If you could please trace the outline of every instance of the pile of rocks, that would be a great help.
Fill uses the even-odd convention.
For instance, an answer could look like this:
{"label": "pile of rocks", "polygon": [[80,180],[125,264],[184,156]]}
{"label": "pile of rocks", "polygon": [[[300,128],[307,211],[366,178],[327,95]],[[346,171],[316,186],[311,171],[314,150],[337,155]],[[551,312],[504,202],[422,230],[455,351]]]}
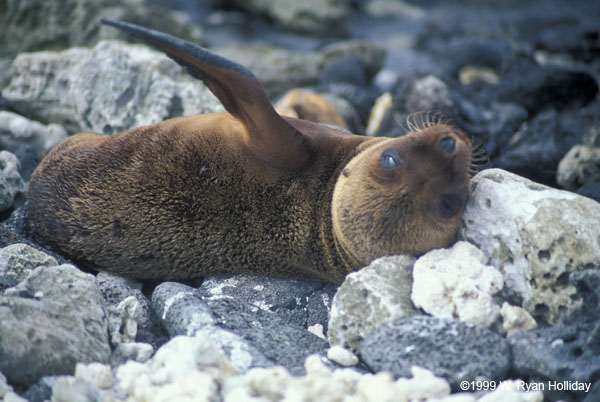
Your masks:
{"label": "pile of rocks", "polygon": [[[599,200],[600,76],[599,5],[577,1],[575,7],[552,1],[523,5],[517,0],[483,5],[468,0],[419,6],[393,0],[325,1],[318,7],[266,1],[213,1],[205,9],[184,0],[169,8],[159,0],[89,2],[85,0],[35,2],[9,0],[0,18],[4,22],[0,76],[0,236],[0,394],[4,400],[193,400],[264,401],[293,400],[400,401],[404,400],[491,401],[499,400],[532,401],[550,400],[591,401],[600,399],[600,228],[600,205],[592,199],[537,183],[573,190]],[[417,259],[410,256],[387,256],[348,276],[342,285],[249,276],[210,276],[193,283],[135,283],[106,273],[91,274],[21,236],[26,181],[45,153],[70,134],[81,131],[112,133],[178,116],[224,110],[210,92],[166,57],[146,47],[113,40],[115,32],[97,28],[97,16],[127,19],[192,40],[217,44],[218,52],[252,68],[274,100],[295,87],[307,87],[331,100],[351,131],[373,135],[401,136],[403,130],[396,122],[419,110],[438,110],[485,144],[495,169],[483,170],[472,179],[472,193],[456,243],[448,249],[431,251]],[[335,45],[321,30],[336,24]],[[76,10],[68,21],[56,5]],[[48,14],[47,22],[33,29]]]}
{"label": "pile of rocks", "polygon": [[[102,272],[95,277],[26,244],[13,244],[0,249],[0,282],[6,288],[0,298],[0,370],[11,384],[22,387],[23,396],[33,401],[53,396],[54,400],[67,400],[75,394],[109,400],[124,400],[130,397],[153,400],[204,395],[202,400],[250,400],[253,396],[273,400],[302,396],[310,400],[404,400],[449,397],[450,392],[483,390],[478,384],[499,384],[504,380],[514,380],[493,393],[460,394],[466,400],[495,400],[500,397],[526,401],[543,400],[540,392],[523,392],[526,386],[548,386],[552,381],[585,384],[588,393],[574,389],[549,393],[555,397],[577,400],[598,395],[600,382],[590,388],[600,367],[596,339],[600,330],[600,270],[599,236],[600,203],[575,194],[545,187],[499,169],[488,169],[473,178],[473,194],[464,216],[459,241],[449,249],[432,251],[418,258],[403,256],[384,257],[349,275],[340,287],[314,282],[236,275],[206,277],[199,285],[165,282],[145,293],[141,285]],[[540,235],[540,224],[553,227]]]}

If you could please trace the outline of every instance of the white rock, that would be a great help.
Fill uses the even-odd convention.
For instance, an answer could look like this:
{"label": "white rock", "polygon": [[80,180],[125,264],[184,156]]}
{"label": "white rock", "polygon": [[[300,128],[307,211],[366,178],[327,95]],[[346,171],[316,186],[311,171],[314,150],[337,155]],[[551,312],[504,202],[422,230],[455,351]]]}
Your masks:
{"label": "white rock", "polygon": [[344,384],[333,380],[333,372],[324,363],[322,359],[319,355],[311,355],[305,359],[306,376],[300,378],[296,381],[286,391],[286,400],[294,401],[297,394],[304,395],[304,399],[310,401],[321,401],[333,402],[342,399],[347,392]]}
{"label": "white rock", "polygon": [[324,334],[324,329],[322,324],[318,324],[318,323],[308,327],[307,330],[318,337],[324,340],[326,340],[326,338]]}
{"label": "white rock", "polygon": [[499,169],[489,169],[481,172],[472,179],[473,192],[464,213],[460,237],[478,246],[490,259],[489,263],[503,272],[505,292],[513,304],[520,304],[536,318],[555,323],[560,315],[580,305],[582,301],[575,296],[576,290],[568,281],[569,272],[600,264],[600,204],[590,199],[576,194],[547,187]]}
{"label": "white rock", "polygon": [[124,362],[128,360],[133,360],[139,362],[144,362],[148,360],[154,352],[153,346],[147,343],[137,342],[129,342],[127,343],[121,343],[116,346],[111,357],[111,361],[113,365],[116,363]]}
{"label": "white rock", "polygon": [[268,369],[256,368],[251,370],[245,377],[245,386],[249,395],[259,396],[270,401],[282,400],[293,379],[289,372],[284,368],[280,366]]}
{"label": "white rock", "polygon": [[135,296],[129,296],[123,300],[115,307],[109,307],[109,327],[111,339],[111,343],[115,346],[124,343],[134,342],[137,334],[138,321],[142,314],[142,308]]}
{"label": "white rock", "polygon": [[[109,366],[95,363],[77,366],[75,376],[61,376],[53,387],[52,402],[97,400],[108,401],[135,400],[150,402],[178,400],[182,401],[269,402],[273,401],[294,402],[396,402],[422,401],[437,402],[474,402],[480,395],[483,402],[507,401],[530,402],[540,402],[542,393],[536,392],[521,392],[516,381],[503,382],[503,389],[483,395],[465,392],[450,395],[450,386],[446,380],[435,376],[431,371],[415,366],[411,368],[412,377],[394,380],[390,373],[364,374],[351,369],[330,370],[319,355],[311,355],[305,360],[306,375],[297,377],[293,376],[284,367],[254,368],[243,374],[233,375],[222,354],[205,336],[185,337],[180,335],[163,346],[152,360],[144,364],[130,361],[116,369],[113,377]],[[2,389],[2,378],[0,374],[0,393]]]}
{"label": "white rock", "polygon": [[357,401],[372,402],[378,401],[385,402],[408,402],[408,399],[404,389],[396,389],[393,378],[388,372],[381,372],[374,375],[363,375],[356,385],[356,394],[349,400],[359,402]]}
{"label": "white rock", "polygon": [[116,376],[119,381],[119,386],[129,397],[140,400],[153,401],[186,400],[209,401],[216,399],[220,383],[235,373],[224,353],[218,348],[205,336],[199,334],[194,337],[178,336],[173,338],[159,349],[149,361],[143,364],[138,362],[129,361],[116,369]]}
{"label": "white rock", "polygon": [[2,400],[4,402],[28,402],[26,399],[13,392],[8,392],[10,393],[5,394]]}
{"label": "white rock", "polygon": [[39,157],[43,156],[59,143],[68,137],[64,128],[57,124],[44,125],[38,122],[30,120],[20,115],[7,111],[0,111],[0,144],[5,148],[10,149],[21,146],[25,144],[33,146]]}
{"label": "white rock", "polygon": [[513,306],[506,302],[504,302],[500,312],[503,320],[502,327],[505,332],[509,336],[517,332],[532,330],[537,328],[537,323],[533,317],[525,310],[517,306]]}
{"label": "white rock", "polygon": [[363,340],[373,329],[387,321],[417,314],[410,300],[411,273],[415,258],[408,256],[392,256],[375,259],[369,266],[348,275],[333,298],[328,327],[328,340],[331,345],[341,345],[354,351],[358,350]]}
{"label": "white rock", "polygon": [[450,385],[445,379],[435,376],[431,371],[414,365],[411,369],[411,373],[413,377],[409,379],[405,378],[399,378],[395,384],[400,394],[406,394],[408,400],[423,400],[431,398],[441,398],[450,394]]}
{"label": "white rock", "polygon": [[74,377],[87,383],[95,386],[101,389],[107,389],[113,386],[114,382],[111,366],[99,363],[91,363],[87,364],[81,363],[76,364]]}
{"label": "white rock", "polygon": [[486,264],[487,258],[483,252],[471,244],[460,240],[451,249],[439,249],[430,251],[418,259],[413,268],[413,284],[411,297],[414,304],[428,313],[437,317],[457,318],[463,321],[469,321],[485,327],[491,326],[497,318],[500,312],[500,307],[495,301],[493,296],[501,290],[503,286],[502,274],[495,268]]}
{"label": "white rock", "polygon": [[327,354],[327,358],[343,366],[355,366],[358,362],[358,357],[348,350],[339,345],[335,345],[328,350]]}

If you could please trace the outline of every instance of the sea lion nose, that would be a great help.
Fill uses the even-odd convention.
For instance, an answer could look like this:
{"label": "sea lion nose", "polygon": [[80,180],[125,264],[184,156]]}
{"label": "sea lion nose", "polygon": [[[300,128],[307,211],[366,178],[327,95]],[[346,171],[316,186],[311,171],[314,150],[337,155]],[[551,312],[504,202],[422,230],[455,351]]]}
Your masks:
{"label": "sea lion nose", "polygon": [[462,197],[455,194],[449,193],[445,193],[440,196],[440,210],[442,217],[446,218],[450,218],[458,213],[462,206]]}
{"label": "sea lion nose", "polygon": [[446,136],[446,137],[441,138],[438,143],[438,147],[444,151],[449,154],[451,154],[455,151],[456,143],[456,139],[450,136]]}

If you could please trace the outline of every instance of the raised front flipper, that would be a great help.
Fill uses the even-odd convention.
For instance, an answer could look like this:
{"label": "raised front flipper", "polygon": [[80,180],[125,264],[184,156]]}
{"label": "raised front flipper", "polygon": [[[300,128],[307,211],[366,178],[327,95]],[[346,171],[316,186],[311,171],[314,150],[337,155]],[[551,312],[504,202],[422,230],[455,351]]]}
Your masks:
{"label": "raised front flipper", "polygon": [[168,56],[187,69],[191,75],[202,80],[224,106],[226,110],[239,120],[246,128],[248,137],[247,146],[256,157],[275,168],[289,170],[298,170],[305,166],[311,156],[310,143],[304,136],[285,121],[273,108],[261,84],[250,70],[241,65],[214,54],[199,46],[164,33],[132,24],[102,18],[101,22],[126,31],[165,52]]}

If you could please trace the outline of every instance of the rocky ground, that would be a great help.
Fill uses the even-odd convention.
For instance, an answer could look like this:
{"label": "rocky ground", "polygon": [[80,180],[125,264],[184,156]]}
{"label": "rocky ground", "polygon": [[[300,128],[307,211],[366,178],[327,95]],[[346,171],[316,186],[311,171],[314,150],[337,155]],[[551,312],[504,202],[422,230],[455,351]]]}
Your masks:
{"label": "rocky ground", "polygon": [[[312,0],[308,1],[84,0],[7,0],[0,10],[0,239],[0,399],[8,401],[138,400],[275,401],[485,401],[600,401],[600,173],[600,3],[585,0],[481,1]],[[323,283],[245,276],[213,276],[191,283],[137,283],[103,273],[89,273],[25,238],[22,229],[27,180],[45,153],[70,134],[91,130],[109,134],[172,117],[223,110],[209,91],[167,58],[96,22],[102,16],[132,21],[198,42],[253,69],[275,102],[294,87],[311,89],[335,106],[336,118],[357,134],[399,136],[407,116],[426,109],[441,112],[486,147],[490,167],[473,177],[473,190],[456,243],[448,249],[434,250],[417,259],[409,256],[387,256],[350,275],[340,287]],[[301,110],[281,100],[281,109]]]}

